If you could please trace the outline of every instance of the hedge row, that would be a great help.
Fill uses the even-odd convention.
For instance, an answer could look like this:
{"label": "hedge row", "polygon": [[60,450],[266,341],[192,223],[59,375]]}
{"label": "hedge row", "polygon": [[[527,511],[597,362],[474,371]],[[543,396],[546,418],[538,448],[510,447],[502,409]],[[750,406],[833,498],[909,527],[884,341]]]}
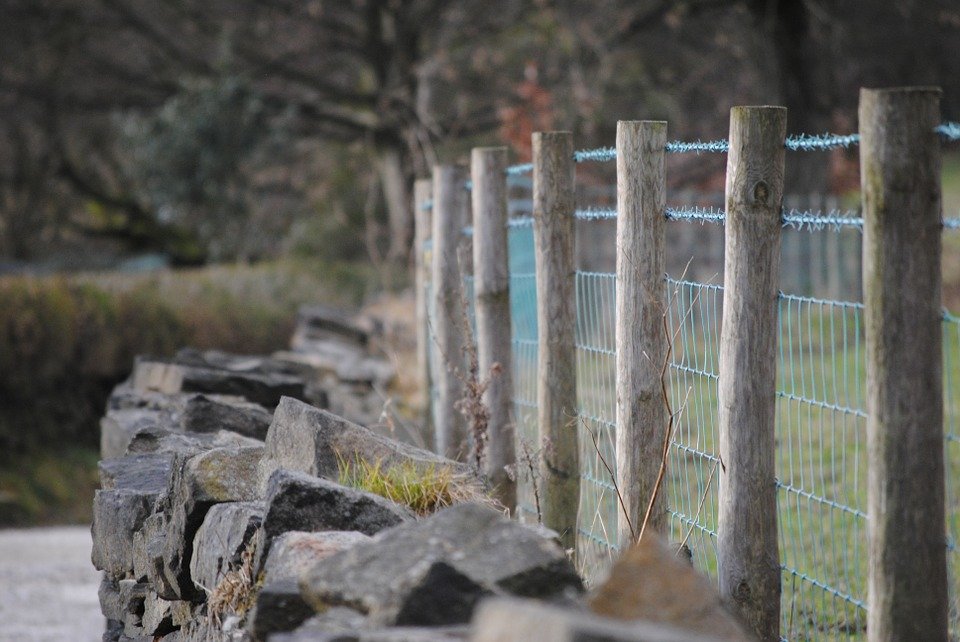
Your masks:
{"label": "hedge row", "polygon": [[241,353],[268,353],[288,344],[298,305],[321,300],[342,305],[357,305],[369,281],[350,268],[285,263],[247,267],[223,267],[185,272],[166,272],[149,276],[90,275],[73,278],[0,278],[0,458],[38,448],[97,444],[99,420],[110,389],[128,375],[135,354],[169,355],[187,344],[202,349],[212,348]]}

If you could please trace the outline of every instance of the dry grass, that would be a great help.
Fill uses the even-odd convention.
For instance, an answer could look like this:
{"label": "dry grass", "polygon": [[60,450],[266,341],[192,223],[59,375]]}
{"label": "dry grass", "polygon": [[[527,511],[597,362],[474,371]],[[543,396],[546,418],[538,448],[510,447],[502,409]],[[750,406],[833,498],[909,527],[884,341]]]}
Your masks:
{"label": "dry grass", "polygon": [[250,541],[241,555],[241,565],[236,569],[228,571],[208,597],[207,608],[207,615],[218,628],[222,626],[223,618],[228,615],[234,614],[242,617],[248,611],[253,607],[258,589],[258,583],[253,576],[253,568],[255,548],[255,543]]}
{"label": "dry grass", "polygon": [[454,504],[466,502],[477,502],[500,508],[495,500],[486,494],[479,482],[470,475],[459,473],[449,466],[432,464],[425,466],[411,461],[385,467],[382,461],[369,462],[357,456],[352,462],[338,456],[339,464],[338,482],[342,485],[373,493],[410,508],[419,515],[427,515]]}

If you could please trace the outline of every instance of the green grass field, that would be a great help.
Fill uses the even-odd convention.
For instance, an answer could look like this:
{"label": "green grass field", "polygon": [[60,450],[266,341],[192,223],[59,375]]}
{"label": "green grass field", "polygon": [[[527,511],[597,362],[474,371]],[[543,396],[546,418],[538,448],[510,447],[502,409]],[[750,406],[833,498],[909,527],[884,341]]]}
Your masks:
{"label": "green grass field", "polygon": [[[782,633],[789,640],[861,639],[865,636],[867,551],[866,528],[866,424],[863,412],[865,385],[862,309],[856,305],[831,305],[790,297],[780,300],[781,327],[777,385],[777,476],[780,484],[778,513],[783,574]],[[678,413],[668,473],[667,492],[671,510],[671,541],[688,540],[698,569],[716,576],[717,480],[713,469],[718,448],[716,380],[722,293],[713,287],[684,286],[678,289],[671,323],[678,328],[669,383],[673,408]],[[598,581],[612,560],[618,507],[611,479],[589,432],[595,435],[604,461],[615,470],[614,413],[613,278],[582,277],[581,290],[605,290],[579,302],[582,310],[593,309],[581,317],[578,358],[581,459],[582,470],[579,563],[589,581]],[[948,534],[954,542],[960,540],[960,398],[955,392],[960,384],[960,323],[944,322]],[[535,400],[536,349],[519,354],[515,371],[527,402]],[[531,443],[536,443],[535,413],[526,405],[518,408],[518,431]],[[948,552],[954,584],[960,572],[960,552]],[[960,626],[960,614],[954,606],[953,625]],[[521,497],[526,504],[532,501],[528,487]]]}

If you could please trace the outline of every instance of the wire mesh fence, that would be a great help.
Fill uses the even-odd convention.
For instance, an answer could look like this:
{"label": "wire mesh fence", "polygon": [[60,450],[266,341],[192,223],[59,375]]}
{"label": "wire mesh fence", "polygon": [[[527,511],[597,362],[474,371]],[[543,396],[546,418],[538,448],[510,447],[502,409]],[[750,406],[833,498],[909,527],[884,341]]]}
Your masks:
{"label": "wire mesh fence", "polygon": [[[842,212],[830,200],[785,203],[779,311],[779,353],[776,388],[776,452],[779,536],[782,571],[781,635],[788,640],[854,639],[865,638],[867,599],[867,451],[866,442],[864,312],[859,296],[862,222],[856,212]],[[722,208],[702,201],[684,203],[682,194],[668,209],[668,264],[665,317],[672,341],[665,383],[675,420],[666,481],[671,542],[688,546],[698,569],[716,578],[719,502],[718,378],[723,295]],[[578,563],[588,583],[600,580],[624,543],[617,540],[618,504],[612,471],[616,470],[616,411],[615,274],[608,270],[615,244],[615,210],[594,207],[578,210],[578,235],[599,254],[579,252],[582,268],[576,272],[576,327],[577,409],[581,470],[577,547]],[[518,461],[518,509],[524,519],[538,518],[537,467],[539,444],[537,421],[538,340],[531,182],[522,180],[530,165],[511,170],[509,242],[515,425]],[[946,469],[947,555],[950,579],[952,636],[960,635],[960,373],[960,317],[943,313],[944,424]],[[787,142],[790,150],[828,149],[856,144],[854,137],[800,137]],[[668,151],[725,152],[725,140],[705,143],[672,143]],[[614,152],[605,149],[577,160],[611,160]],[[688,231],[718,223],[702,237]],[[960,227],[947,220],[944,234]]]}

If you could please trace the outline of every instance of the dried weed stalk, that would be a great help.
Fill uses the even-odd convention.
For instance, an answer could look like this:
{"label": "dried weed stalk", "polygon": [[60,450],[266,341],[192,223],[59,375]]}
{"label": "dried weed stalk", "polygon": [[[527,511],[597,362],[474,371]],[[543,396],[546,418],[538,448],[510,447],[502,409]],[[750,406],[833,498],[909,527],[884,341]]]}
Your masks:
{"label": "dried weed stalk", "polygon": [[253,566],[256,543],[252,539],[244,549],[241,555],[241,562],[238,568],[228,571],[208,597],[207,608],[207,615],[219,629],[222,625],[224,616],[231,614],[242,616],[253,606],[258,588],[254,576]]}

